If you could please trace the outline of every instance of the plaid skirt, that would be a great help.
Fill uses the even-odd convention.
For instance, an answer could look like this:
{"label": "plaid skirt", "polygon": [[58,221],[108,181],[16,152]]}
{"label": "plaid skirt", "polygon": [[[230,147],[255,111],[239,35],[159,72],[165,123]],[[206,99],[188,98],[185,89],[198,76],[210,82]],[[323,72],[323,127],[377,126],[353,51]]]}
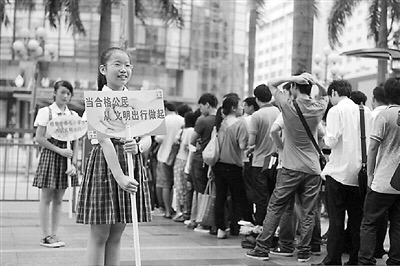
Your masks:
{"label": "plaid skirt", "polygon": [[[66,189],[68,186],[68,177],[65,173],[67,169],[67,158],[62,156],[59,154],[46,148],[44,148],[41,153],[37,169],[34,177],[33,184],[34,187],[42,188],[57,189]],[[59,141],[55,139],[51,138],[49,142],[56,146],[64,149],[67,147],[67,143],[63,141]],[[72,186],[78,186],[78,179],[76,175],[71,178]]]}
{"label": "plaid skirt", "polygon": [[[78,198],[77,207],[77,223],[90,224],[103,224],[132,223],[131,194],[125,191],[118,185],[109,168],[105,159],[101,145],[97,144],[92,147],[89,157]],[[151,221],[151,209],[150,196],[146,172],[141,155],[134,156],[135,174],[135,178],[139,183],[138,191],[136,195],[138,219],[139,222],[147,222]],[[113,141],[117,156],[122,170],[128,176],[128,168],[127,157],[122,144],[117,141]]]}

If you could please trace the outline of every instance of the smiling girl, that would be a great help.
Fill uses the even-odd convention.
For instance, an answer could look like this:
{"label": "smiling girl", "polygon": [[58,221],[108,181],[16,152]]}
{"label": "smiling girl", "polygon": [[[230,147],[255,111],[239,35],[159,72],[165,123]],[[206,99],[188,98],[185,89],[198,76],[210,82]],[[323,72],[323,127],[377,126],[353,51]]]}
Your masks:
{"label": "smiling girl", "polygon": [[[132,223],[132,211],[130,193],[135,193],[138,189],[138,182],[127,175],[128,171],[127,153],[138,154],[135,158],[135,178],[144,173],[140,170],[142,165],[140,153],[151,146],[151,137],[144,137],[138,142],[112,138],[104,138],[92,141],[93,147],[90,153],[79,195],[77,210],[77,223],[91,224],[87,255],[87,265],[120,265],[120,249],[121,237],[127,223]],[[114,46],[104,51],[101,56],[98,72],[98,91],[127,91],[126,85],[131,77],[133,67],[130,56],[123,50]],[[145,209],[146,213],[151,211]]]}
{"label": "smiling girl", "polygon": [[[46,129],[48,122],[58,115],[77,115],[74,111],[70,111],[67,106],[70,101],[73,94],[73,86],[67,81],[62,81],[55,82],[54,89],[54,103],[49,106],[39,109],[34,125],[37,129],[36,132],[35,141],[43,148],[36,173],[32,185],[41,189],[39,213],[40,217],[40,225],[42,230],[43,236],[39,244],[43,246],[53,248],[63,247],[66,244],[58,238],[57,233],[60,219],[63,196],[68,185],[68,175],[72,175],[72,186],[78,186],[78,181],[76,176],[77,148],[78,141],[74,141],[74,150],[67,149],[67,142],[63,141],[59,141],[51,137],[46,133]],[[72,158],[72,164],[70,169],[67,169],[67,158]],[[51,226],[49,226],[50,210],[50,204],[52,201]]]}

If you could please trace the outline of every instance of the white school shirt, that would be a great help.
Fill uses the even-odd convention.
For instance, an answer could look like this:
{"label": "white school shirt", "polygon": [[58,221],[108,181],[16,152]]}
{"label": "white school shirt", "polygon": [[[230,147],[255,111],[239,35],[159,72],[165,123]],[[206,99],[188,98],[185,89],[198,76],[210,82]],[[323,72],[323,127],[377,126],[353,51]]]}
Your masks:
{"label": "white school shirt", "polygon": [[163,163],[167,162],[167,160],[173,144],[175,140],[175,136],[177,135],[179,131],[184,125],[184,118],[181,116],[175,113],[171,114],[165,115],[166,135],[157,135],[156,137],[156,141],[161,141],[161,144],[157,154],[157,159],[158,161]]}
{"label": "white school shirt", "polygon": [[[77,113],[71,110],[66,106],[64,111],[59,108],[55,102],[49,106],[44,107],[40,108],[34,122],[34,127],[36,127],[41,126],[46,127],[49,121],[50,115],[49,110],[51,110],[51,114],[52,118],[54,118],[60,115],[74,115],[79,116]],[[50,135],[46,132],[45,137],[50,139]]]}
{"label": "white school shirt", "polygon": [[[114,91],[106,85],[104,85],[101,91]],[[90,141],[92,145],[95,145],[99,143],[97,139],[91,139]],[[86,111],[85,111],[82,116],[82,120],[85,121],[87,121],[87,116]],[[128,91],[128,90],[125,86],[123,90],[124,91]]]}
{"label": "white school shirt", "polygon": [[[327,164],[321,174],[323,178],[327,175],[330,176],[338,182],[350,186],[358,186],[358,173],[361,168],[362,159],[361,156],[361,140],[360,117],[360,111],[359,106],[349,99],[347,98],[342,100],[336,105],[331,108],[328,113],[327,118],[326,134],[324,138],[325,144],[331,148],[331,153]],[[366,148],[368,149],[372,117],[371,112],[368,108],[364,108],[366,144]]]}

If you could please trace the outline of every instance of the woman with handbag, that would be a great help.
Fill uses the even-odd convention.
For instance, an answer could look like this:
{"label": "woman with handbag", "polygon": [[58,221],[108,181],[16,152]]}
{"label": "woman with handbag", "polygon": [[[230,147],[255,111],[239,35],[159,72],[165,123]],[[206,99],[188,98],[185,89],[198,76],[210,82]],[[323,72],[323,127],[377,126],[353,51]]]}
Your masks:
{"label": "woman with handbag", "polygon": [[[232,211],[230,225],[230,235],[239,235],[239,228],[238,221],[241,219],[246,197],[244,187],[243,174],[243,162],[242,157],[244,149],[247,147],[248,138],[248,134],[245,120],[237,118],[243,113],[237,97],[228,97],[223,102],[221,111],[221,115],[217,115],[217,120],[218,140],[220,148],[220,155],[219,160],[212,169],[215,176],[216,194],[216,198],[214,210],[215,218],[215,222],[217,229],[217,238],[222,239],[227,237],[225,217],[225,205],[229,189],[232,199]],[[222,121],[222,114],[225,115],[224,119]]]}

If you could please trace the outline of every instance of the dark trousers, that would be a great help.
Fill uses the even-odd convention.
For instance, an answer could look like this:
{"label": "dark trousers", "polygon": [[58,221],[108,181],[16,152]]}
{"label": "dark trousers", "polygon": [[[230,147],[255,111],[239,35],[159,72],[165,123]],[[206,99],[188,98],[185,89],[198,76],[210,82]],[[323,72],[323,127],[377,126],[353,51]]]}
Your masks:
{"label": "dark trousers", "polygon": [[253,187],[253,183],[251,167],[251,162],[244,162],[243,171],[243,177],[245,188],[246,195],[245,200],[243,218],[246,221],[250,221],[248,222],[254,223],[253,212],[254,212],[253,207],[253,194],[254,196]]}
{"label": "dark trousers", "polygon": [[252,174],[254,197],[254,202],[256,206],[255,219],[255,225],[262,225],[265,218],[270,198],[274,190],[276,181],[275,171],[269,169],[262,172],[262,167],[252,167]]}
{"label": "dark trousers", "polygon": [[349,262],[352,264],[357,264],[357,256],[360,244],[360,228],[362,216],[362,200],[359,194],[359,188],[354,186],[348,186],[338,182],[329,176],[326,176],[326,192],[329,217],[329,225],[327,247],[327,255],[323,261],[326,265],[343,265],[341,260],[344,237],[345,212],[347,211],[348,215],[348,220],[352,242],[352,250],[350,251]]}
{"label": "dark trousers", "polygon": [[390,241],[389,258],[386,262],[387,265],[400,265],[400,194],[384,194],[369,190],[365,199],[364,210],[364,215],[362,221],[360,236],[361,243],[358,258],[359,265],[375,265],[376,261],[373,256],[376,243],[377,232],[379,224],[387,211],[388,211],[390,224],[389,235]]}
{"label": "dark trousers", "polygon": [[226,230],[225,213],[225,208],[229,190],[231,197],[232,201],[231,222],[231,230],[234,229],[235,233],[238,232],[239,227],[238,222],[242,217],[244,206],[245,200],[245,194],[243,178],[242,173],[242,167],[231,164],[222,163],[218,163],[213,167],[213,171],[215,176],[216,193],[215,206],[215,222],[217,229]]}
{"label": "dark trousers", "polygon": [[208,165],[204,164],[203,161],[199,161],[193,160],[192,163],[191,172],[193,183],[194,191],[198,193],[204,193],[207,183],[208,179],[207,175],[208,169]]}

